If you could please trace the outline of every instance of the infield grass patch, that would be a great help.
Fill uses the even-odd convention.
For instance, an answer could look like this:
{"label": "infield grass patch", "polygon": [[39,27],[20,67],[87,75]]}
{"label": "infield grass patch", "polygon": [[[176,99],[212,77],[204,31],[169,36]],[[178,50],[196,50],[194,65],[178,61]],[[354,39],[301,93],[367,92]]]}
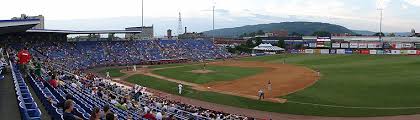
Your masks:
{"label": "infield grass patch", "polygon": [[167,77],[185,81],[193,83],[201,84],[210,83],[208,82],[226,81],[239,79],[245,77],[250,76],[264,72],[264,68],[254,68],[242,67],[220,66],[216,66],[208,65],[206,66],[206,70],[210,70],[214,72],[212,72],[203,74],[191,72],[194,70],[201,70],[203,69],[203,65],[191,65],[189,66],[184,66],[175,68],[156,70],[157,71],[152,71],[152,73]]}

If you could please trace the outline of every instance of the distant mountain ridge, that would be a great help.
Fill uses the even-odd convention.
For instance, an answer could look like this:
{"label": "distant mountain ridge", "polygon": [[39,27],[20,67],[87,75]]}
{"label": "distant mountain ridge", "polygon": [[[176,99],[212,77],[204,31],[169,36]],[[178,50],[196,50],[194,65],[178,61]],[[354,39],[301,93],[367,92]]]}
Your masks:
{"label": "distant mountain ridge", "polygon": [[[352,30],[353,32],[359,35],[367,35],[367,36],[375,34],[376,32],[369,31],[365,30]],[[395,34],[394,32],[395,36],[410,36],[411,33],[409,32],[395,32]],[[388,33],[384,32],[385,35],[389,35],[391,33]]]}
{"label": "distant mountain ridge", "polygon": [[356,34],[351,30],[345,27],[338,25],[326,23],[316,22],[283,22],[281,23],[260,24],[256,25],[249,25],[240,27],[230,28],[218,29],[213,31],[208,31],[202,32],[205,34],[209,36],[224,37],[238,37],[243,34],[246,33],[257,32],[258,30],[262,30],[265,32],[269,32],[285,30],[289,32],[289,34],[294,32],[306,35],[310,35],[315,32],[318,31],[326,31],[332,33],[336,33],[341,34],[345,33],[352,34]]}

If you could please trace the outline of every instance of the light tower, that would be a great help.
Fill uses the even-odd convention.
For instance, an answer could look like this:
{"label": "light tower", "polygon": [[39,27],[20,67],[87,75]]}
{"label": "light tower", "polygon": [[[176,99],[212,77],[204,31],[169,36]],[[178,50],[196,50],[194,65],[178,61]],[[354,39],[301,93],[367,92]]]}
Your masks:
{"label": "light tower", "polygon": [[379,25],[380,23],[379,27],[380,25],[379,32],[380,30],[379,34],[379,38],[381,42],[382,40],[382,28],[383,14],[383,8],[379,8],[378,10],[380,11],[380,19],[379,23],[380,21]]}
{"label": "light tower", "polygon": [[181,12],[179,12],[178,26],[178,36],[182,34],[183,33],[183,29],[182,22]]}
{"label": "light tower", "polygon": [[212,22],[213,22],[212,26],[213,34],[212,39],[214,43],[215,37],[215,30],[214,32],[215,28],[215,3],[213,0],[213,9],[212,10],[213,14],[213,18]]}
{"label": "light tower", "polygon": [[[141,28],[145,27],[144,26],[144,0],[140,0],[142,1],[141,5],[142,3],[142,19],[141,17],[142,21],[142,25]],[[143,30],[143,29],[142,28],[142,30]]]}
{"label": "light tower", "polygon": [[379,4],[379,6],[377,10],[381,11],[380,12],[379,28],[379,40],[382,41],[382,33],[383,35],[382,31],[382,27],[383,15],[384,5],[385,7],[383,0],[381,0]]}

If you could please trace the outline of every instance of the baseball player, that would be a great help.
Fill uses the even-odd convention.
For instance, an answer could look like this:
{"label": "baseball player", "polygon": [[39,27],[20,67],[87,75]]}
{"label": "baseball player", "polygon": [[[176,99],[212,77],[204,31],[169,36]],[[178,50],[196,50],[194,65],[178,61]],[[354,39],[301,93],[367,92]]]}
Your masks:
{"label": "baseball player", "polygon": [[106,78],[109,79],[110,77],[110,73],[108,72],[106,72]]}
{"label": "baseball player", "polygon": [[267,86],[269,91],[273,90],[272,89],[271,79],[270,81],[269,79],[268,84]]}
{"label": "baseball player", "polygon": [[181,84],[179,84],[178,87],[178,93],[181,94],[182,94],[182,89],[183,85]]}
{"label": "baseball player", "polygon": [[261,88],[258,92],[259,100],[264,99],[264,92]]}

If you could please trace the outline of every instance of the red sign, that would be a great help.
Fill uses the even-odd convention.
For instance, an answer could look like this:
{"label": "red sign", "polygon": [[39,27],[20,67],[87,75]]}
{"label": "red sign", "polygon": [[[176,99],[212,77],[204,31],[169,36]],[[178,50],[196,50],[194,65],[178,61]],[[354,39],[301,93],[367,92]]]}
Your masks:
{"label": "red sign", "polygon": [[370,54],[370,51],[368,50],[361,50],[360,53],[363,54]]}

